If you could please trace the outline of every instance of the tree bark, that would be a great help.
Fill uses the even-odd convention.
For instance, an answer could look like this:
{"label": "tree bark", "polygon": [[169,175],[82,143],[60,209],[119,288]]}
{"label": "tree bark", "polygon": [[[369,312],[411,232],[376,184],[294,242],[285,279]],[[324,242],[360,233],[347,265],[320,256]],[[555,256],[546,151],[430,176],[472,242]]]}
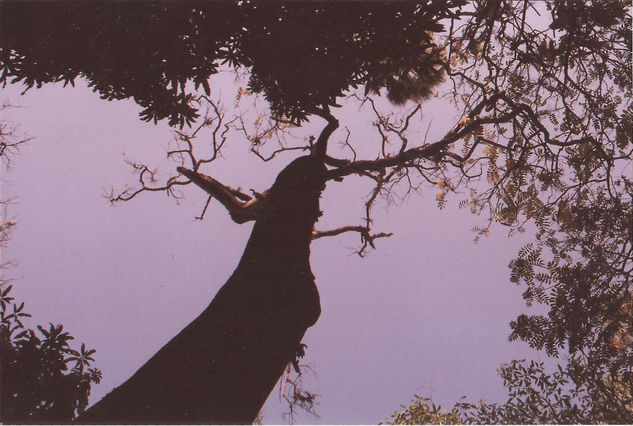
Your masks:
{"label": "tree bark", "polygon": [[253,421],[288,363],[294,360],[305,331],[316,322],[320,314],[319,296],[309,262],[310,244],[314,224],[319,216],[319,196],[325,185],[326,167],[315,156],[296,159],[279,174],[267,197],[265,212],[257,220],[238,267],[204,312],[161,349],[125,383],[111,392],[77,419],[81,423],[181,423],[247,424]]}

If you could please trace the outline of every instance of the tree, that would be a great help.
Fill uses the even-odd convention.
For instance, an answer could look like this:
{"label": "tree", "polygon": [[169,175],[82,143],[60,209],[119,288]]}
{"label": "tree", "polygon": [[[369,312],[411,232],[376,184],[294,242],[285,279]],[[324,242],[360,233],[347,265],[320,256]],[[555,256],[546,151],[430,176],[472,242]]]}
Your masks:
{"label": "tree", "polygon": [[[238,1],[233,5],[211,4],[176,6],[169,4],[144,5],[139,8],[54,5],[50,9],[3,3],[3,80],[24,81],[28,86],[61,80],[72,83],[75,76],[82,75],[107,99],[133,97],[146,108],[141,117],[155,120],[169,117],[171,125],[190,123],[196,114],[185,85],[188,80],[210,92],[206,81],[215,68],[215,60],[251,66],[251,91],[265,93],[278,120],[299,123],[314,111],[329,121],[314,147],[312,156],[297,164],[302,167],[319,160],[322,168],[303,176],[293,163],[283,171],[271,191],[251,199],[197,172],[205,159],[178,170],[226,205],[237,223],[256,219],[254,231],[239,268],[204,314],[158,353],[134,377],[78,420],[91,422],[108,421],[145,422],[154,417],[155,421],[198,422],[251,422],[287,363],[301,351],[300,341],[305,329],[315,321],[320,310],[308,259],[312,226],[318,215],[318,195],[325,179],[323,164],[328,140],[338,123],[328,110],[338,95],[351,84],[365,83],[377,90],[383,86],[407,85],[407,97],[427,96],[430,87],[439,80],[438,59],[429,32],[441,28],[437,22],[445,14],[446,2],[430,2],[427,6],[386,4],[375,7],[330,4],[280,4],[273,8]],[[142,69],[134,70],[139,58],[138,52],[126,51],[130,39],[119,31],[128,21],[141,30],[140,40],[146,55]],[[203,386],[199,401],[191,397],[193,391],[183,382],[195,369],[200,380],[188,384]],[[42,25],[47,36],[21,43],[35,34],[22,32],[22,28]],[[98,64],[89,55],[95,48],[113,54]],[[239,295],[239,288],[261,288],[249,299]],[[324,80],[321,75],[331,74],[332,59],[337,62],[337,73]],[[94,32],[96,20],[105,30],[103,38]],[[160,36],[164,37],[158,48],[146,42]],[[291,202],[309,195],[307,207]],[[287,37],[289,25],[303,37]],[[298,68],[296,51],[307,51]],[[62,47],[63,52],[53,55],[49,49]],[[392,32],[402,24],[411,30]],[[141,179],[150,171],[140,167]],[[170,186],[184,183],[171,180]]]}
{"label": "tree", "polygon": [[317,157],[305,156],[294,161],[282,171],[266,197],[266,204],[258,216],[250,238],[238,267],[204,312],[166,345],[129,380],[90,409],[77,420],[89,423],[111,422],[196,423],[205,420],[217,423],[252,423],[288,363],[294,361],[303,351],[300,342],[307,328],[316,322],[320,313],[319,297],[309,265],[309,242],[314,223],[320,214],[319,199],[324,182],[325,168]]}
{"label": "tree", "polygon": [[[165,190],[175,196],[177,187],[193,182],[223,204],[237,223],[256,220],[255,230],[278,230],[279,225],[265,220],[280,206],[288,206],[286,196],[302,192],[301,178],[286,191],[272,189],[252,197],[202,174],[201,169],[219,156],[230,128],[241,130],[252,143],[254,152],[265,160],[285,151],[301,151],[329,167],[322,178],[314,179],[302,174],[309,187],[355,174],[371,179],[376,184],[367,202],[365,223],[300,236],[302,248],[313,238],[357,231],[362,240],[361,255],[388,232],[372,233],[371,209],[378,198],[417,191],[428,185],[436,187],[438,206],[445,207],[450,193],[466,193],[460,204],[476,213],[488,212],[488,222],[476,230],[484,236],[495,222],[521,233],[529,221],[537,226],[537,241],[546,247],[571,210],[601,193],[606,200],[626,199],[622,165],[631,159],[632,122],[630,61],[631,57],[630,19],[625,2],[562,0],[547,2],[490,0],[473,2],[375,3],[266,3],[250,2],[185,4],[157,3],[133,6],[57,4],[36,7],[3,2],[2,81],[23,82],[29,87],[55,81],[71,83],[80,75],[106,99],[134,98],[144,109],[143,120],[167,119],[178,129],[179,146],[168,153],[178,167],[178,174],[158,184],[150,166],[133,163],[139,174],[139,188],[112,195],[112,201],[127,200],[145,191]],[[208,79],[220,62],[250,71],[248,93],[262,94],[270,106],[270,119],[250,133],[243,117],[228,119],[209,95]],[[550,347],[582,348],[592,326],[574,329],[578,292],[563,290],[577,285],[571,280],[551,281],[556,296],[555,315],[545,322],[522,315],[513,326],[515,335],[537,345],[542,332],[551,340]],[[384,92],[393,103],[420,102],[438,88],[441,79],[462,115],[444,136],[433,141],[414,139],[410,132],[416,125],[420,105],[412,105],[404,114],[384,113],[376,96]],[[357,101],[375,115],[378,155],[358,155],[350,132],[343,140],[346,152],[335,151],[328,143],[340,125],[334,110],[345,95],[349,103]],[[305,124],[314,115],[327,122],[318,137],[285,143],[282,136],[291,127]],[[611,303],[603,309],[610,314],[630,290],[628,277],[618,288],[609,280],[613,298],[590,298],[591,303]],[[525,267],[536,259],[528,248],[514,264],[516,281],[532,279]],[[201,154],[196,134],[203,128],[212,129],[211,154]],[[210,110],[189,133],[183,127],[196,121],[199,106]],[[528,302],[541,295],[537,287],[526,280]],[[275,277],[293,268],[293,262],[274,264]],[[292,358],[290,349],[278,361],[277,377]],[[302,249],[303,276],[310,276],[307,253]],[[305,328],[296,332],[289,347],[298,345]],[[247,265],[253,252],[247,249],[241,262]],[[556,262],[549,274],[567,269]],[[312,225],[314,209],[294,213],[310,216]],[[191,86],[205,90],[204,94],[193,93]],[[187,373],[179,369],[172,382]],[[191,341],[199,342],[199,333],[192,333]],[[254,286],[250,277],[239,284]],[[114,393],[129,395],[124,386]],[[365,92],[348,92],[362,85]],[[267,335],[278,339],[282,332]],[[293,163],[280,176],[291,172]],[[27,31],[36,25],[40,32]]]}

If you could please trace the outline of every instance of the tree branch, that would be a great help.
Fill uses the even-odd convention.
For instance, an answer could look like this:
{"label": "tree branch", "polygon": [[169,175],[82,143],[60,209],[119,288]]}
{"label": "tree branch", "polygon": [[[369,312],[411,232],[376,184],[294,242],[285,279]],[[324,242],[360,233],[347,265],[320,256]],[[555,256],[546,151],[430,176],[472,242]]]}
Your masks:
{"label": "tree branch", "polygon": [[322,231],[317,230],[313,231],[312,239],[314,240],[325,237],[336,236],[346,232],[357,232],[360,234],[363,245],[358,252],[359,256],[363,257],[367,247],[368,246],[375,250],[374,240],[380,238],[386,238],[392,236],[392,233],[383,233],[371,234],[369,227],[359,225],[355,226],[349,225],[351,226],[345,226],[334,229]]}
{"label": "tree branch", "polygon": [[317,141],[313,146],[313,154],[320,158],[325,158],[327,153],[327,145],[330,137],[334,131],[338,128],[339,124],[338,120],[330,113],[329,108],[326,106],[322,108],[316,108],[309,112],[326,120],[328,124],[326,126],[322,131]]}
{"label": "tree branch", "polygon": [[223,184],[211,177],[182,167],[178,167],[177,171],[185,176],[211,196],[219,201],[228,211],[233,221],[239,224],[258,219],[266,200],[267,193],[257,194],[257,197],[251,197],[238,190],[227,186]]}
{"label": "tree branch", "polygon": [[484,124],[506,121],[510,119],[510,115],[497,118],[491,117],[476,118],[486,106],[493,105],[498,100],[498,96],[494,95],[492,97],[482,100],[468,115],[468,117],[451,130],[439,141],[401,151],[398,154],[374,160],[363,160],[351,162],[344,160],[338,160],[331,157],[326,157],[326,163],[338,167],[329,171],[327,175],[327,180],[337,179],[352,174],[361,174],[364,172],[384,170],[389,167],[401,166],[414,160],[425,159],[440,159],[445,155],[444,148],[471,133]]}

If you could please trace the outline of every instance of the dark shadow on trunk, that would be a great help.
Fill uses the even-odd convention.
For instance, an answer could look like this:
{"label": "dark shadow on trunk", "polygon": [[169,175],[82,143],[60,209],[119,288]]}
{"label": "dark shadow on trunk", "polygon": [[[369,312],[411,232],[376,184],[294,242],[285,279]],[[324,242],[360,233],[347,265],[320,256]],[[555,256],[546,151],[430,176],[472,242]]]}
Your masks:
{"label": "dark shadow on trunk", "polygon": [[319,215],[319,196],[324,187],[326,169],[316,157],[302,157],[294,161],[279,174],[267,197],[264,214],[257,220],[239,265],[205,311],[159,351],[129,379],[80,416],[77,421],[83,423],[206,423],[251,424],[289,361],[293,361],[305,331],[316,322],[320,313],[319,297],[309,262],[310,244],[313,227]]}

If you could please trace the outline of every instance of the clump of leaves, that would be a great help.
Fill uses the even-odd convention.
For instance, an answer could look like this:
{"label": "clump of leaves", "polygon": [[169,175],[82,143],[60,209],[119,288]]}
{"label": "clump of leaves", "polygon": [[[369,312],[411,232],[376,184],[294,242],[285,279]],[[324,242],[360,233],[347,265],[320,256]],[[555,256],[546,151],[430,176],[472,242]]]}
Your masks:
{"label": "clump of leaves", "polygon": [[590,365],[604,365],[627,381],[633,382],[633,299],[631,293],[633,282],[631,263],[633,256],[633,184],[625,178],[621,183],[626,188],[621,194],[602,188],[577,194],[574,204],[560,204],[557,225],[538,234],[536,244],[523,248],[511,264],[511,281],[525,286],[524,298],[529,305],[535,302],[548,306],[549,310],[546,315],[522,315],[512,322],[511,340],[522,339],[537,349],[545,349],[550,356],[557,356],[562,348],[573,356],[582,355]]}
{"label": "clump of leaves", "polygon": [[409,406],[402,405],[403,410],[399,412],[394,413],[387,424],[450,424],[461,424],[462,422],[459,411],[454,409],[449,412],[443,409],[440,405],[436,405],[430,398],[414,395],[415,398]]}
{"label": "clump of leaves", "polygon": [[589,370],[587,365],[580,357],[569,362],[565,368],[558,366],[556,372],[547,372],[543,363],[523,360],[515,360],[502,366],[499,371],[509,394],[508,400],[503,404],[487,403],[483,400],[476,403],[458,402],[449,411],[436,404],[431,400],[417,395],[409,406],[402,406],[402,410],[394,413],[387,423],[392,424],[598,424],[602,423],[615,424],[630,424],[633,420],[633,412],[631,383],[620,376],[608,379],[604,376],[594,376],[587,374]]}
{"label": "clump of leaves", "polygon": [[95,351],[82,344],[79,350],[73,349],[69,344],[74,338],[59,325],[49,324],[48,328],[37,326],[37,330],[28,329],[22,321],[30,315],[24,311],[24,303],[16,304],[11,294],[12,285],[0,290],[0,422],[5,423],[65,423],[70,421],[86,408],[92,383],[99,383],[103,374],[97,369],[90,367]]}

